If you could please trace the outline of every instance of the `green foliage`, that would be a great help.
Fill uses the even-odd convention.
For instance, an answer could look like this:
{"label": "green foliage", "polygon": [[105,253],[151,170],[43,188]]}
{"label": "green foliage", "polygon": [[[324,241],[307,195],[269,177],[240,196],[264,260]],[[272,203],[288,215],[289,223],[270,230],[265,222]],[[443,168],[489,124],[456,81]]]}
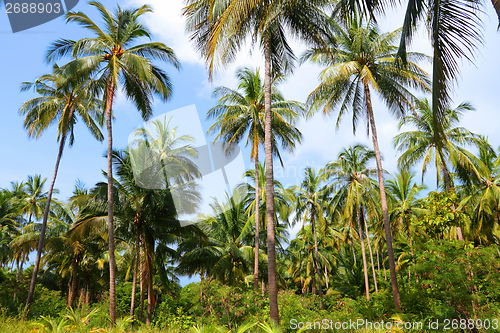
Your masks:
{"label": "green foliage", "polygon": [[41,328],[43,332],[52,333],[61,333],[66,332],[68,327],[69,327],[67,320],[64,318],[56,319],[51,317],[41,316],[39,322],[40,323],[34,323]]}
{"label": "green foliage", "polygon": [[434,241],[425,243],[425,247],[420,248],[415,252],[416,262],[413,269],[419,281],[403,301],[405,310],[410,313],[417,314],[426,319],[435,318],[494,318],[499,315],[500,293],[500,264],[495,247],[475,248],[462,242],[446,241]]}
{"label": "green foliage", "polygon": [[412,223],[417,227],[418,233],[424,240],[428,238],[439,239],[443,239],[448,231],[453,227],[463,227],[465,224],[468,216],[455,208],[459,206],[460,202],[458,196],[455,192],[431,192],[426,198],[421,201],[421,208],[426,210],[428,213],[420,217],[412,217]]}

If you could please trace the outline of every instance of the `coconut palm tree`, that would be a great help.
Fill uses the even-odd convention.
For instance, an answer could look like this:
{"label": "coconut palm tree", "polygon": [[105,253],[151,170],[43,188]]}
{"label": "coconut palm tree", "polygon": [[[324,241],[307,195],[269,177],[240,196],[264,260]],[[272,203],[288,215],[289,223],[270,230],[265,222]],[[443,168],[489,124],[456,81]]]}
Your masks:
{"label": "coconut palm tree", "polygon": [[[161,195],[166,196],[168,202],[172,203],[171,191],[182,196],[183,205],[169,206],[163,213],[163,217],[169,217],[164,221],[170,225],[169,234],[182,234],[177,216],[183,213],[194,213],[200,201],[199,193],[191,186],[183,186],[185,183],[200,177],[200,173],[193,159],[197,158],[196,150],[190,145],[195,141],[192,137],[185,135],[177,136],[177,127],[171,128],[169,120],[165,117],[162,121],[158,119],[151,121],[149,128],[139,128],[134,133],[135,140],[129,145],[129,153],[123,152],[114,152],[114,158],[119,180],[115,180],[121,208],[119,213],[132,221],[135,228],[135,263],[133,282],[131,310],[131,316],[134,315],[135,284],[139,262],[143,262],[140,277],[142,298],[143,277],[147,276],[148,296],[147,323],[151,322],[153,299],[153,266],[155,254],[155,241],[162,241],[155,236],[155,231],[160,230],[157,224],[158,218],[151,214],[152,207],[158,207],[157,201]],[[161,184],[158,188],[143,188],[148,185]],[[163,243],[165,252],[169,251],[168,246]],[[184,231],[193,229],[189,226]],[[141,311],[138,317],[143,317]]]}
{"label": "coconut palm tree", "polygon": [[32,82],[24,82],[21,87],[22,92],[33,88],[39,96],[22,104],[19,113],[25,117],[24,126],[28,131],[30,137],[39,138],[52,124],[57,123],[59,148],[52,179],[47,195],[33,273],[24,313],[28,312],[32,300],[41,258],[52,197],[60,162],[67,139],[69,137],[68,143],[71,147],[74,142],[74,126],[80,118],[97,140],[102,141],[103,137],[99,128],[102,124],[101,101],[95,97],[95,82],[84,77],[71,76],[61,71],[58,66],[54,65],[52,74],[43,75]]}
{"label": "coconut palm tree", "polygon": [[[353,219],[356,218],[362,253],[363,266],[365,278],[365,287],[367,300],[369,297],[369,287],[368,268],[364,241],[362,224],[366,224],[364,211],[367,210],[372,214],[376,214],[378,207],[374,199],[374,194],[376,187],[375,181],[369,177],[376,173],[376,170],[367,166],[375,157],[374,151],[368,149],[366,146],[358,144],[353,147],[349,147],[340,153],[337,160],[327,164],[323,172],[323,177],[332,181],[332,187],[336,189],[331,201],[332,209],[337,211],[340,207],[343,211],[343,219],[353,225]],[[376,292],[378,289],[374,268],[372,251],[370,245],[370,255],[372,266],[372,270]],[[366,233],[367,240],[370,235]]]}
{"label": "coconut palm tree", "polygon": [[216,0],[188,0],[184,9],[184,14],[187,18],[187,27],[191,32],[197,48],[206,60],[211,79],[215,70],[225,66],[235,58],[237,52],[244,44],[249,35],[254,43],[258,43],[264,54],[264,104],[265,110],[264,131],[264,144],[266,159],[266,200],[267,214],[268,270],[270,315],[275,324],[279,324],[279,314],[277,301],[276,262],[274,228],[273,158],[272,137],[272,73],[280,75],[287,73],[292,69],[295,57],[287,39],[287,33],[294,35],[307,42],[322,42],[321,36],[328,36],[329,17],[321,11],[321,7],[329,6],[331,2],[322,0],[310,1],[297,0],[291,1],[280,0],[272,1],[263,0],[253,1],[245,0],[241,2],[237,0],[226,1]]}
{"label": "coconut palm tree", "polygon": [[[254,245],[259,249],[259,251],[254,251],[258,256],[258,260],[262,261],[262,255],[260,253],[260,244],[263,240],[261,234],[261,230],[266,230],[267,221],[265,195],[266,197],[265,178],[265,164],[257,163],[257,173],[255,169],[249,170],[243,175],[251,181],[242,185],[243,189],[247,191],[246,199],[247,211],[250,218],[254,221],[255,235],[258,235],[258,244]],[[287,226],[292,209],[289,203],[293,200],[291,192],[283,188],[281,182],[275,180],[274,184],[275,222],[276,220],[275,231],[275,244],[278,249],[282,249],[287,240],[283,233]],[[263,294],[265,289],[265,278],[261,276]],[[256,261],[254,257],[254,289],[255,287],[255,263]],[[255,184],[256,188],[255,187],[251,184]]]}
{"label": "coconut palm tree", "polygon": [[[237,91],[227,87],[217,87],[214,91],[214,95],[220,98],[217,106],[208,111],[207,118],[216,118],[216,122],[210,127],[208,133],[218,133],[215,140],[223,140],[228,150],[241,141],[246,137],[246,145],[252,144],[251,157],[255,165],[255,239],[254,288],[258,290],[259,275],[258,271],[259,245],[259,225],[260,217],[259,210],[260,190],[259,173],[259,146],[264,143],[265,131],[264,127],[265,117],[265,88],[258,69],[254,70],[246,68],[238,70],[236,74],[239,83]],[[297,118],[304,110],[302,103],[294,101],[285,100],[282,94],[274,85],[280,81],[281,77],[274,77],[271,96],[272,128],[272,145],[274,154],[280,158],[278,143],[283,149],[292,150],[301,140],[301,133],[295,126]]]}
{"label": "coconut palm tree", "polygon": [[452,181],[450,173],[450,167],[457,169],[461,168],[473,172],[474,168],[468,151],[464,149],[464,146],[474,146],[478,148],[486,144],[484,139],[463,127],[458,126],[460,120],[465,111],[475,111],[474,107],[468,103],[462,103],[454,109],[445,109],[445,119],[440,123],[444,134],[440,136],[436,135],[436,130],[433,119],[433,111],[427,99],[420,99],[416,103],[417,114],[405,116],[399,123],[400,130],[405,125],[415,126],[416,130],[403,132],[395,136],[394,143],[397,148],[403,154],[398,158],[398,163],[400,167],[406,166],[411,167],[423,160],[422,171],[422,181],[430,163],[434,162],[437,173],[437,185],[442,178],[447,192],[452,188]]}
{"label": "coconut palm tree", "polygon": [[479,157],[474,160],[477,172],[465,180],[465,184],[462,189],[463,194],[463,198],[458,209],[467,212],[471,219],[470,234],[475,242],[481,244],[490,244],[494,243],[498,244],[500,220],[500,149],[496,152],[486,147],[482,147],[479,152]]}
{"label": "coconut palm tree", "polygon": [[[481,0],[466,1],[415,0],[408,3],[400,41],[399,55],[405,62],[407,58],[406,45],[410,44],[417,26],[422,19],[427,21],[426,25],[433,49],[432,64],[432,118],[435,135],[434,139],[440,148],[441,141],[439,137],[444,135],[445,130],[442,125],[446,123],[447,111],[451,102],[454,85],[459,74],[459,65],[461,60],[465,59],[472,62],[477,46],[482,42],[481,21],[479,15],[481,11]],[[492,0],[497,12],[500,21],[500,2]]]}
{"label": "coconut palm tree", "polygon": [[[208,275],[230,285],[240,284],[244,282],[247,274],[250,270],[250,265],[253,252],[251,232],[251,227],[245,207],[245,202],[239,198],[226,196],[227,202],[221,203],[216,200],[211,206],[214,215],[200,216],[198,224],[208,237],[208,243],[193,244],[192,240],[188,240],[179,247],[184,253],[181,257],[178,270],[185,273],[191,274],[202,269]],[[234,193],[239,196],[239,191]]]}
{"label": "coconut palm tree", "polygon": [[[482,10],[482,1],[477,0],[467,1],[413,0],[408,2],[401,35],[398,55],[405,63],[407,59],[407,48],[411,42],[421,21],[427,21],[426,27],[433,47],[432,90],[433,124],[436,129],[436,142],[443,131],[440,124],[446,120],[446,109],[450,103],[454,86],[460,73],[459,66],[461,60],[465,59],[472,62],[478,45],[482,43],[482,23],[479,15]],[[340,0],[337,4],[337,12],[344,18],[361,13],[374,17],[375,13],[383,13],[390,1],[383,0],[379,1],[365,0]],[[500,23],[500,0],[490,0],[496,11]]]}
{"label": "coconut palm tree", "polygon": [[161,69],[152,63],[154,59],[172,64],[175,68],[179,68],[179,63],[173,51],[162,43],[156,42],[137,44],[137,39],[144,37],[151,39],[150,31],[140,21],[141,16],[152,11],[150,6],[145,5],[138,8],[124,9],[118,6],[112,13],[99,2],[91,1],[90,4],[99,11],[104,24],[100,26],[85,14],[81,12],[70,12],[66,14],[66,21],[78,23],[90,32],[94,36],[82,38],[78,41],[63,39],[58,40],[53,43],[48,52],[48,61],[53,60],[70,54],[74,59],[64,66],[64,71],[70,74],[88,75],[92,77],[96,77],[105,84],[104,93],[105,112],[108,137],[107,157],[108,161],[107,171],[108,179],[108,220],[110,283],[110,316],[113,324],[116,320],[116,298],[115,285],[116,269],[114,245],[113,202],[112,137],[112,110],[114,98],[120,83],[126,96],[132,100],[144,119],[148,119],[152,113],[153,94],[166,101],[171,97],[172,87],[168,75]]}
{"label": "coconut palm tree", "polygon": [[[314,238],[311,225],[304,225],[297,234],[296,238],[291,241],[289,246],[286,251],[289,259],[287,271],[294,284],[298,284],[301,288],[303,294],[307,289],[310,286],[314,295],[316,291],[316,282],[317,267],[322,265],[327,273],[332,266],[333,258],[332,254],[334,251],[336,241],[335,236],[338,234],[328,226],[322,233],[318,233]],[[328,274],[325,274],[325,284],[328,289]],[[319,250],[316,254],[316,246]],[[321,298],[319,303],[323,304]]]}
{"label": "coconut palm tree", "polygon": [[0,260],[0,264],[2,266],[12,259],[13,255],[12,248],[10,244],[14,237],[18,235],[20,231],[19,228],[21,226],[23,221],[16,202],[14,194],[7,190],[0,189]]}
{"label": "coconut palm tree", "polygon": [[296,214],[294,220],[295,222],[302,220],[303,226],[308,220],[311,225],[314,242],[314,250],[318,287],[320,299],[320,306],[323,310],[322,296],[323,296],[321,281],[321,270],[318,249],[317,228],[315,223],[323,224],[323,231],[326,227],[326,223],[324,213],[324,208],[327,204],[327,200],[329,193],[329,188],[321,186],[322,180],[320,175],[312,168],[308,167],[305,171],[305,176],[300,186],[293,187],[292,190],[295,194],[295,210]]}
{"label": "coconut palm tree", "polygon": [[309,50],[302,59],[329,65],[320,75],[320,85],[308,96],[308,103],[311,108],[311,112],[322,109],[324,113],[330,113],[338,106],[337,127],[345,113],[351,108],[353,115],[353,130],[361,116],[366,119],[368,128],[371,132],[376,160],[381,203],[390,265],[392,290],[396,309],[400,309],[400,299],[396,275],[388,208],[384,184],[383,170],[373,110],[371,94],[373,90],[399,118],[404,115],[405,111],[412,106],[413,96],[408,89],[413,88],[423,90],[429,89],[426,73],[416,65],[413,61],[426,57],[419,53],[408,53],[408,64],[404,65],[396,59],[397,47],[393,45],[394,41],[399,38],[401,33],[400,29],[387,33],[381,34],[373,22],[364,23],[362,19],[353,18],[342,24],[336,24],[335,35],[337,42],[337,47],[322,48]]}
{"label": "coconut palm tree", "polygon": [[413,256],[413,244],[411,235],[410,222],[411,217],[418,216],[426,212],[421,208],[417,201],[419,193],[427,188],[427,186],[423,184],[419,185],[414,182],[415,174],[411,172],[406,168],[399,169],[395,176],[387,181],[387,191],[392,203],[392,210],[390,214],[392,221],[396,221],[399,229],[402,230],[406,228],[409,244]]}

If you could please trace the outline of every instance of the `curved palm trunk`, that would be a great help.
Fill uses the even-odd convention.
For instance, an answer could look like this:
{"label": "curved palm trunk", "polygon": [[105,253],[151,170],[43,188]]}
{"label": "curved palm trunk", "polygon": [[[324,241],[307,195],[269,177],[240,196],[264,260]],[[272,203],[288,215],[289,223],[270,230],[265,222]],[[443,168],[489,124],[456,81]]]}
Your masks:
{"label": "curved palm trunk", "polygon": [[389,263],[391,282],[392,289],[395,307],[397,310],[401,310],[400,296],[398,286],[392,241],[391,229],[388,211],[384,180],[383,174],[383,170],[376,129],[368,83],[365,82],[364,85],[368,116],[370,122],[373,144],[376,157],[377,169],[377,173],[379,181],[379,186],[384,224]]}
{"label": "curved palm trunk", "polygon": [[115,90],[114,84],[111,78],[108,78],[106,101],[106,124],[108,135],[107,164],[107,173],[108,189],[107,193],[108,201],[108,234],[109,256],[109,276],[110,280],[109,299],[109,312],[112,325],[113,327],[116,322],[116,288],[115,284],[116,274],[115,251],[114,236],[113,205],[113,191],[112,158],[112,115],[111,115],[113,99]]}
{"label": "curved palm trunk", "polygon": [[[41,255],[43,250],[43,247],[47,224],[51,201],[60,162],[63,153],[66,137],[66,133],[63,133],[61,139],[57,156],[53,175],[49,190],[47,195],[47,199],[45,207],[37,250],[31,282],[29,291],[24,310],[24,316],[26,317],[29,312],[30,306],[33,299],[35,286],[38,273],[40,266]],[[73,114],[73,110],[70,110],[69,119],[71,119]]]}
{"label": "curved palm trunk", "polygon": [[369,285],[368,271],[367,264],[366,255],[364,241],[363,235],[363,231],[361,225],[361,213],[359,207],[356,210],[356,218],[358,226],[358,229],[361,246],[362,253],[363,267],[365,283],[365,289],[367,300],[370,300]]}
{"label": "curved palm trunk", "polygon": [[314,238],[316,269],[318,277],[318,287],[320,299],[320,307],[323,311],[322,295],[323,297],[321,282],[321,270],[319,261],[318,246],[316,230],[314,215],[315,212],[313,207],[311,211],[311,220],[312,228]]}
{"label": "curved palm trunk", "polygon": [[259,267],[259,242],[260,244],[259,235],[260,231],[259,229],[260,225],[259,206],[260,208],[259,187],[259,168],[258,151],[258,147],[256,151],[255,162],[255,220],[255,247],[254,270],[254,290],[258,292],[259,286],[259,275],[258,271]]}
{"label": "curved palm trunk", "polygon": [[279,326],[279,314],[277,296],[276,267],[274,211],[274,186],[273,165],[271,136],[272,132],[271,125],[272,116],[271,111],[271,55],[270,42],[268,39],[265,43],[265,128],[265,145],[266,175],[266,206],[268,256],[268,283],[270,314],[270,318]]}
{"label": "curved palm trunk", "polygon": [[373,253],[370,241],[370,238],[368,228],[364,214],[364,210],[362,206],[361,210],[364,223],[367,240],[368,247],[370,255],[371,264],[372,268],[372,272],[374,283],[375,289],[375,291],[378,295],[378,286],[376,274],[375,269]]}

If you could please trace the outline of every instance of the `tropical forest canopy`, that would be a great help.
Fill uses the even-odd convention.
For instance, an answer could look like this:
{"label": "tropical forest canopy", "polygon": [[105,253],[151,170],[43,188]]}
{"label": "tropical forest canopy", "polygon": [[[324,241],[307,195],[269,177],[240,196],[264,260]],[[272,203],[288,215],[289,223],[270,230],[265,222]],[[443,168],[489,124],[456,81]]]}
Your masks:
{"label": "tropical forest canopy", "polygon": [[[45,60],[51,71],[21,85],[21,91],[33,94],[18,109],[26,134],[36,140],[50,132],[59,146],[52,175],[33,174],[0,190],[0,326],[3,331],[28,331],[34,327],[47,332],[133,331],[146,332],[288,332],[303,328],[317,331],[352,321],[381,322],[403,325],[406,331],[453,329],[477,331],[500,328],[500,143],[488,140],[489,133],[470,131],[462,119],[476,110],[476,101],[462,101],[455,93],[463,61],[472,61],[482,42],[480,11],[493,4],[470,0],[452,1],[421,0],[408,2],[402,28],[384,32],[376,22],[390,4],[385,1],[310,1],[288,0],[252,1],[186,0],[183,12],[194,50],[206,63],[208,81],[236,60],[250,40],[253,51],[263,55],[263,68],[248,64],[235,72],[234,85],[213,86],[214,105],[201,111],[211,125],[207,131],[226,155],[241,147],[248,163],[239,183],[222,197],[211,199],[209,213],[200,214],[201,195],[197,183],[206,173],[195,161],[200,153],[192,136],[179,133],[168,117],[155,118],[151,128],[136,129],[137,140],[127,147],[113,142],[118,99],[124,95],[145,122],[152,118],[159,102],[170,103],[176,82],[171,76],[184,62],[171,47],[155,40],[144,18],[154,10],[149,6],[105,6],[97,1],[65,16],[66,24],[79,26],[81,34],[74,39],[60,38],[47,45]],[[283,155],[292,153],[304,143],[300,125],[321,112],[332,127],[349,126],[357,135],[370,138],[370,145],[338,140],[323,145],[338,145],[340,152],[321,165],[303,165],[295,185],[282,184],[274,169],[287,167]],[[71,149],[83,127],[107,147],[101,181],[91,185],[77,178],[71,197],[59,197],[57,176],[65,173],[64,152]],[[295,98],[282,88],[297,67],[312,63],[322,69],[315,87],[303,101]],[[388,113],[400,126],[392,141],[398,155],[396,172],[385,170],[377,118]],[[414,51],[410,43],[420,27],[430,35],[431,54]],[[295,37],[308,46],[306,51],[298,54],[289,42]],[[199,282],[181,286],[181,277],[197,277]],[[373,327],[351,325],[343,330],[371,331]],[[432,182],[423,183],[427,172],[433,176]],[[196,217],[184,222],[184,213]],[[497,12],[500,3],[492,1]]]}

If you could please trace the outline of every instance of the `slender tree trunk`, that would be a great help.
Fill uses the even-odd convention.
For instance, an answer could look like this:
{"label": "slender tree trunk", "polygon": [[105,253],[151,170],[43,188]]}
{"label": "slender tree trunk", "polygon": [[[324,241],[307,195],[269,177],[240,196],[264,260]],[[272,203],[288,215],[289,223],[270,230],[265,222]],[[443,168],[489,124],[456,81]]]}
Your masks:
{"label": "slender tree trunk", "polygon": [[259,207],[260,209],[259,184],[259,167],[258,150],[258,146],[256,150],[255,161],[255,220],[255,247],[254,270],[254,288],[257,292],[259,288],[259,248],[260,240],[259,235],[260,231],[259,229],[260,225]]}
{"label": "slender tree trunk", "polygon": [[144,277],[145,273],[144,265],[144,261],[142,258],[143,254],[141,249],[140,268],[140,272],[139,276],[140,282],[140,298],[139,315],[139,319],[142,320],[143,318],[144,307],[145,293],[145,281]]}
{"label": "slender tree trunk", "polygon": [[86,279],[85,286],[85,294],[84,303],[85,305],[89,305],[90,303],[90,298],[91,298],[89,285],[89,281],[87,280]]}
{"label": "slender tree trunk", "polygon": [[312,207],[311,212],[311,222],[314,239],[315,253],[316,269],[318,277],[318,288],[320,300],[320,307],[323,311],[323,307],[322,298],[323,296],[321,282],[321,270],[319,260],[318,246],[316,230],[315,221],[314,215],[315,213],[314,207]]}
{"label": "slender tree trunk", "polygon": [[150,325],[152,321],[152,311],[155,301],[155,297],[153,287],[153,281],[152,277],[153,277],[152,269],[151,267],[148,273],[148,296],[147,313],[146,324]]}
{"label": "slender tree trunk", "polygon": [[268,284],[270,312],[270,318],[279,326],[279,313],[277,296],[276,265],[275,242],[274,207],[274,181],[273,168],[272,145],[272,135],[271,90],[271,51],[269,37],[266,38],[265,45],[265,108],[265,143],[266,179],[266,206],[267,210],[266,215],[267,221],[268,267]]}
{"label": "slender tree trunk", "polygon": [[353,255],[353,260],[355,265],[357,262],[357,260],[355,251],[355,247],[353,242],[351,242],[351,247]]}
{"label": "slender tree trunk", "polygon": [[106,108],[106,123],[108,135],[107,167],[107,173],[108,189],[107,193],[108,199],[108,234],[109,256],[109,282],[110,286],[109,293],[109,312],[112,326],[114,326],[116,322],[116,285],[115,287],[116,273],[115,251],[114,234],[113,207],[113,175],[112,152],[113,148],[112,131],[112,109],[113,99],[115,91],[115,87],[110,76],[107,83]]}
{"label": "slender tree trunk", "polygon": [[324,268],[325,272],[325,279],[326,289],[325,293],[327,293],[329,286],[327,266],[325,264]]}
{"label": "slender tree trunk", "polygon": [[[37,250],[32,277],[31,279],[29,291],[24,310],[24,318],[28,315],[31,303],[33,299],[35,286],[38,273],[40,266],[41,255],[43,250],[43,247],[47,224],[51,201],[60,162],[63,152],[66,139],[66,132],[63,132],[62,136],[60,141],[58,154],[56,160],[54,171],[50,186],[48,191],[46,203],[45,207]],[[71,108],[69,115],[69,119],[72,119],[73,111]]]}
{"label": "slender tree trunk", "polygon": [[316,295],[316,280],[314,271],[313,270],[312,279],[312,283],[311,290],[313,295]]}
{"label": "slender tree trunk", "polygon": [[377,171],[379,182],[379,186],[384,224],[388,255],[392,289],[395,307],[397,310],[401,310],[400,294],[399,293],[395,262],[392,244],[392,240],[391,229],[388,210],[385,188],[383,173],[383,170],[376,129],[368,83],[365,82],[364,84],[368,115],[370,123],[375,154],[376,155]]}
{"label": "slender tree trunk", "polygon": [[264,279],[262,279],[262,285],[261,289],[262,297],[266,297],[265,296],[267,290],[266,289],[266,283]]}
{"label": "slender tree trunk", "polygon": [[361,223],[361,213],[359,207],[357,207],[356,212],[356,218],[358,225],[358,229],[361,246],[362,253],[363,267],[365,283],[365,289],[367,300],[370,300],[369,285],[368,270],[364,243],[363,234]]}
{"label": "slender tree trunk", "polygon": [[[139,262],[140,258],[139,255],[140,235],[139,231],[139,227],[138,225],[137,230],[135,248],[136,253],[135,254],[134,269],[132,287],[131,302],[130,315],[133,319],[134,317],[135,303],[136,294],[137,274],[138,276]],[[134,325],[132,321],[131,326]]]}
{"label": "slender tree trunk", "polygon": [[367,242],[369,250],[371,262],[373,278],[374,280],[375,291],[378,295],[378,285],[377,280],[374,263],[373,253],[370,241],[370,238],[368,228],[364,214],[364,210],[362,206],[361,211],[362,211],[362,215],[365,227]]}
{"label": "slender tree trunk", "polygon": [[72,273],[71,284],[70,289],[68,293],[68,297],[67,306],[73,308],[73,306],[76,296],[78,283],[78,263],[76,259],[75,259],[72,264]]}
{"label": "slender tree trunk", "polygon": [[19,284],[20,274],[20,261],[19,256],[16,260],[16,284],[13,295],[13,300],[16,300],[17,298],[17,293]]}
{"label": "slender tree trunk", "polygon": [[381,278],[381,274],[380,263],[379,251],[377,247],[376,251],[377,257],[377,265],[379,278]]}
{"label": "slender tree trunk", "polygon": [[384,280],[387,281],[387,276],[386,272],[385,263],[383,259],[382,262],[384,274]]}
{"label": "slender tree trunk", "polygon": [[202,271],[200,274],[200,305],[202,304],[203,294],[204,275],[204,274]]}

